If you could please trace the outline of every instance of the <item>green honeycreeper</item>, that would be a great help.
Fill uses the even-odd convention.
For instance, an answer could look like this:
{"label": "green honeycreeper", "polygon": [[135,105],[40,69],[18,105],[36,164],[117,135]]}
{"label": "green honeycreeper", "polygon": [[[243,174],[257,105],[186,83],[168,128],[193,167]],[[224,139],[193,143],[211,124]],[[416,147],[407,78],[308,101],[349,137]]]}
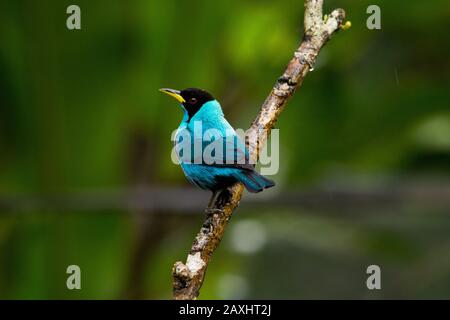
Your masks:
{"label": "green honeycreeper", "polygon": [[162,88],[160,91],[176,99],[181,105],[184,114],[175,136],[175,149],[185,175],[190,182],[199,188],[212,191],[214,195],[219,191],[228,187],[237,182],[241,182],[249,192],[255,193],[275,185],[274,182],[256,172],[254,166],[250,162],[247,148],[233,128],[225,118],[219,102],[209,93],[204,90],[196,88],[190,88],[179,91],[172,89]]}

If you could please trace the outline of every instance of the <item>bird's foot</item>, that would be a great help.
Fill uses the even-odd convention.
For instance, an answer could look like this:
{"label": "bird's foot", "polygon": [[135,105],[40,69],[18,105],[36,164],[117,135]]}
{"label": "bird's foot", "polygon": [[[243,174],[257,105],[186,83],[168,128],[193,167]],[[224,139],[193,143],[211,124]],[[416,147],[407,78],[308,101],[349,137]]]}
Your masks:
{"label": "bird's foot", "polygon": [[217,198],[217,201],[218,205],[222,207],[227,205],[229,201],[231,194],[229,189],[223,189],[219,194]]}
{"label": "bird's foot", "polygon": [[216,208],[207,208],[206,207],[205,212],[208,216],[216,214],[222,214],[223,212],[223,210]]}

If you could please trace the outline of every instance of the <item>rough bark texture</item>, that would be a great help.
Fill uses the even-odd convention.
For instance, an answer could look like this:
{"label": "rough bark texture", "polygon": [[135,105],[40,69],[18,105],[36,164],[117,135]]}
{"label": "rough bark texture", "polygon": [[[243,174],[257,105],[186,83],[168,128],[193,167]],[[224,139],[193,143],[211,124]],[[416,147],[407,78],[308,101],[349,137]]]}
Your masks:
{"label": "rough bark texture", "polygon": [[[343,24],[345,17],[345,12],[341,9],[336,9],[328,16],[323,17],[322,8],[324,0],[305,0],[304,31],[304,37],[299,48],[295,52],[284,73],[277,81],[262,106],[260,111],[247,132],[247,144],[252,160],[258,159],[259,153],[287,102],[294,92],[301,84],[305,76],[313,67],[320,50],[333,34],[340,29],[350,27],[349,23]],[[199,233],[197,234],[185,263],[179,261],[175,263],[172,271],[173,275],[173,298],[179,300],[196,299],[198,295],[204,279],[206,270],[214,251],[221,241],[225,228],[235,209],[239,204],[244,188],[242,184],[238,183],[223,191],[215,201],[212,207],[206,210],[206,218]]]}

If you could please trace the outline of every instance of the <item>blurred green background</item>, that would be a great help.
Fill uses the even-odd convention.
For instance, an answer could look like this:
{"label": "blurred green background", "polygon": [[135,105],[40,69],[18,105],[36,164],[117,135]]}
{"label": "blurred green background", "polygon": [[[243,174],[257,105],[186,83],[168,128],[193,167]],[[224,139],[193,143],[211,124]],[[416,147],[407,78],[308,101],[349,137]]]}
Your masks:
{"label": "blurred green background", "polygon": [[[213,93],[222,103],[226,116],[235,127],[247,128],[301,40],[303,21],[303,0],[135,1],[64,1],[0,0],[0,299],[108,299],[123,298],[162,299],[171,297],[171,267],[176,260],[184,260],[202,221],[202,210],[209,198],[209,193],[191,188],[169,155],[172,147],[170,136],[181,120],[181,112],[174,102],[156,91],[161,87],[201,87]],[[325,13],[339,6],[345,9],[353,28],[335,36],[321,52],[317,64],[280,118],[280,172],[273,178],[278,186],[254,197],[245,194],[211,263],[200,299],[242,298],[354,298],[358,299],[405,298],[450,298],[450,164],[449,51],[450,5],[447,0],[411,1],[325,0]],[[382,267],[382,290],[369,291],[366,287],[366,268],[373,263]],[[73,263],[81,267],[82,289],[70,291],[66,288],[66,268]],[[71,3],[81,6],[82,31],[68,31],[66,9]],[[366,8],[373,3],[381,7],[382,30],[366,29]]]}

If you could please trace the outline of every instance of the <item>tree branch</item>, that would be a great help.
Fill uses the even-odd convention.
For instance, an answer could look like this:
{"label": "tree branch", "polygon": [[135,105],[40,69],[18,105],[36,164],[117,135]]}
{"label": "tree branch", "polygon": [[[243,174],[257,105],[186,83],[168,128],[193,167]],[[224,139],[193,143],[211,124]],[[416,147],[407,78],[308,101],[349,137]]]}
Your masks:
{"label": "tree branch", "polygon": [[[322,14],[323,0],[305,0],[304,29],[304,38],[287,67],[284,73],[277,81],[263,104],[259,113],[247,132],[247,145],[249,149],[251,159],[256,160],[271,131],[289,99],[300,85],[308,72],[312,70],[319,51],[334,33],[343,27],[343,22],[345,18],[345,12],[341,9],[334,10],[329,16],[324,18]],[[237,183],[222,192],[216,200],[212,208],[206,210],[206,219],[203,224],[193,243],[189,254],[186,263],[176,262],[173,267],[173,298],[179,300],[196,299],[203,282],[206,270],[214,251],[220,243],[226,226],[241,198],[244,188],[241,183]]]}

